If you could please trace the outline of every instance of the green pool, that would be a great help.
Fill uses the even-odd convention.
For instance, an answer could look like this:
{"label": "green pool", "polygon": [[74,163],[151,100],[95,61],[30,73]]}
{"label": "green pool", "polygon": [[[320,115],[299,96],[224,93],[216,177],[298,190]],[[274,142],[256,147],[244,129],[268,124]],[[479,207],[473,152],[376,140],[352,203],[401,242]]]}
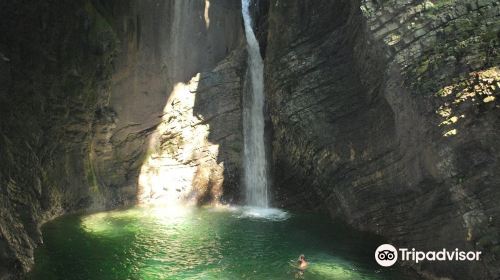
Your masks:
{"label": "green pool", "polygon": [[[407,279],[395,268],[379,268],[373,259],[374,249],[380,244],[379,240],[332,224],[326,217],[288,213],[277,210],[227,207],[199,209],[179,208],[135,208],[126,210],[62,217],[43,226],[45,244],[36,250],[36,265],[29,279],[98,279],[102,280],[149,279],[355,279]],[[298,275],[294,263],[300,254],[304,254],[311,264],[303,275]]]}

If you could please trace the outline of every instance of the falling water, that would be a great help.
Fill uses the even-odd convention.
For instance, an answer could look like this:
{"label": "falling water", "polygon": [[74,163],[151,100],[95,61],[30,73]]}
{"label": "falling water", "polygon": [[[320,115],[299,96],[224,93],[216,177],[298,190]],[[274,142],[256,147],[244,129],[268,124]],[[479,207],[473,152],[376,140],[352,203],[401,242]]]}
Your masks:
{"label": "falling water", "polygon": [[252,21],[249,10],[249,4],[250,0],[242,0],[242,13],[244,21],[245,31],[247,41],[248,61],[249,72],[251,84],[251,95],[245,99],[244,110],[243,116],[244,136],[244,181],[246,189],[246,194],[247,204],[251,206],[268,207],[268,192],[267,167],[264,140],[264,97],[263,74],[263,62],[260,54],[259,45],[252,28]]}

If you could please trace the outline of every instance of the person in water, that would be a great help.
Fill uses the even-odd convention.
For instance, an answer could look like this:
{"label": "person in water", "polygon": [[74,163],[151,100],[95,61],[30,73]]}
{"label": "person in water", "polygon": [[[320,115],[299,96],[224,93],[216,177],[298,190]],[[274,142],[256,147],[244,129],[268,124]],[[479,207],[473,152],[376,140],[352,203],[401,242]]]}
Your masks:
{"label": "person in water", "polygon": [[299,270],[303,273],[304,271],[307,267],[308,266],[308,262],[306,260],[304,255],[302,253],[299,257],[298,262],[298,266]]}
{"label": "person in water", "polygon": [[304,279],[304,272],[308,265],[308,263],[306,260],[304,255],[302,254],[298,257],[297,266],[293,265],[297,270],[295,273],[295,279]]}

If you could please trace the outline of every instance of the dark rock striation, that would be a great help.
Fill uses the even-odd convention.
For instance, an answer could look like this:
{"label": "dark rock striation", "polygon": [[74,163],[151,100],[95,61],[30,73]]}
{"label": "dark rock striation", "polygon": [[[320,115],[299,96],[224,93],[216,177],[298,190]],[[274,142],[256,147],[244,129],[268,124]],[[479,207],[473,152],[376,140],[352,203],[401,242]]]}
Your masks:
{"label": "dark rock striation", "polygon": [[1,15],[0,66],[2,81],[0,85],[0,215],[0,279],[10,279],[16,273],[27,270],[33,263],[33,248],[41,242],[40,224],[53,217],[73,210],[91,206],[100,191],[95,187],[89,168],[93,124],[97,116],[104,112],[99,105],[106,95],[112,70],[111,63],[115,54],[116,38],[111,27],[89,2],[77,1],[62,1],[58,3],[43,1],[7,1],[0,4]]}
{"label": "dark rock striation", "polygon": [[[139,180],[156,141],[169,139],[157,129],[176,121],[165,116],[174,114],[166,109],[169,98],[178,84],[186,84],[200,72],[199,88],[194,94],[195,102],[191,109],[180,114],[181,119],[199,119],[190,125],[195,129],[211,126],[202,139],[191,148],[201,150],[182,160],[177,169],[194,165],[194,173],[184,179],[196,183],[194,199],[206,203],[221,199],[229,201],[238,199],[241,140],[241,98],[245,61],[244,45],[239,2],[230,0],[212,1],[116,1],[80,0],[76,1],[5,1],[0,4],[0,80],[0,217],[0,279],[14,279],[33,266],[33,249],[42,242],[40,227],[43,222],[63,214],[84,209],[105,209],[130,205],[141,202]],[[160,149],[175,152],[194,139],[187,138],[181,143],[171,141]],[[216,154],[212,148],[203,150],[207,141],[218,149]],[[203,172],[195,172],[202,161]]]}
{"label": "dark rock striation", "polygon": [[422,250],[455,249],[483,251],[482,261],[473,263],[407,263],[427,277],[461,279],[495,279],[499,277],[500,222],[499,199],[500,120],[499,89],[499,7],[496,1],[286,1],[274,0],[269,3],[267,39],[265,50],[266,90],[274,134],[272,140],[275,198],[279,206],[324,211],[360,229],[380,234],[396,245]]}

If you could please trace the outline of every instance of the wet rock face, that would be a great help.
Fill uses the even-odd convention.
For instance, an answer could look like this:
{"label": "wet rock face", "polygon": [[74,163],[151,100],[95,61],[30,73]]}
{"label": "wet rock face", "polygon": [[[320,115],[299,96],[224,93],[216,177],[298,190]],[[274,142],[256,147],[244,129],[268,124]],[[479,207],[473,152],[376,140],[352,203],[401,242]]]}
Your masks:
{"label": "wet rock face", "polygon": [[[1,3],[0,46],[0,164],[0,279],[15,278],[33,265],[33,250],[42,240],[39,226],[45,221],[65,213],[86,209],[103,209],[139,203],[139,178],[145,164],[158,146],[150,144],[169,138],[157,127],[187,123],[193,130],[210,126],[201,139],[185,137],[182,142],[160,147],[159,154],[183,149],[183,143],[194,143],[191,148],[197,151],[188,159],[179,161],[178,170],[192,166],[195,171],[187,183],[196,181],[195,197],[202,203],[236,200],[238,195],[241,137],[240,87],[245,58],[239,1],[226,0],[218,1],[116,1],[13,1]],[[165,110],[176,85],[189,82],[195,76],[199,77],[197,92],[193,93],[193,108],[179,113]],[[176,120],[164,117],[168,115],[180,117]],[[196,172],[199,164],[203,172]]]}
{"label": "wet rock face", "polygon": [[498,278],[499,224],[497,203],[500,193],[496,188],[499,184],[499,126],[498,84],[499,8],[495,1],[273,1],[269,3],[266,33],[265,60],[266,93],[273,128],[272,149],[274,172],[274,197],[279,206],[330,212],[333,217],[343,219],[357,228],[381,234],[397,245],[426,250],[461,248],[465,250],[482,250],[484,258],[480,262],[463,264],[448,263],[411,265],[425,276],[476,279]]}
{"label": "wet rock face", "polygon": [[2,21],[0,28],[2,35],[0,42],[0,74],[2,81],[0,85],[0,184],[0,279],[10,279],[16,273],[27,270],[33,263],[33,248],[41,242],[40,223],[64,212],[91,206],[94,198],[99,196],[98,190],[93,187],[88,167],[90,144],[92,136],[92,123],[98,119],[97,115],[102,99],[106,98],[107,81],[111,75],[112,68],[110,62],[113,58],[116,39],[111,27],[89,2],[61,1],[56,5],[47,2],[29,1],[21,2],[13,1],[0,4]]}
{"label": "wet rock face", "polygon": [[242,148],[242,116],[241,99],[246,55],[243,46],[232,53],[212,70],[199,73],[186,83],[178,83],[174,88],[165,107],[159,124],[152,135],[147,154],[139,176],[138,195],[139,203],[148,204],[202,204],[235,203],[239,201]]}
{"label": "wet rock face", "polygon": [[[119,197],[118,204],[150,201],[160,197],[166,188],[178,195],[177,189],[184,189],[193,179],[190,172],[185,175],[182,186],[173,186],[176,181],[171,181],[169,187],[163,184],[158,176],[147,180],[154,181],[161,191],[152,193],[138,187],[139,178],[148,165],[151,172],[158,173],[162,168],[153,166],[161,163],[151,159],[152,156],[179,149],[186,143],[197,143],[194,148],[203,150],[205,138],[196,139],[194,134],[177,137],[181,130],[189,123],[193,133],[198,127],[198,123],[193,123],[195,110],[187,108],[195,103],[189,102],[182,105],[180,111],[175,113],[168,106],[175,98],[175,90],[181,84],[186,84],[199,73],[203,73],[203,84],[207,74],[236,49],[243,48],[243,35],[240,22],[239,2],[225,0],[212,3],[207,1],[119,1],[103,2],[102,8],[109,16],[121,40],[110,87],[109,107],[116,113],[112,124],[107,125],[108,131],[95,147],[94,166],[103,185],[112,186],[120,190],[118,195],[111,195],[107,197]],[[179,169],[171,168],[173,173],[179,173],[188,164],[187,157],[175,164]],[[217,105],[228,104],[221,95],[214,94],[212,102]],[[168,140],[164,132],[170,129],[165,123],[171,123],[178,131],[170,131],[174,138]],[[137,201],[137,194],[144,195],[148,193],[149,199]],[[239,123],[237,111],[229,120],[235,123]],[[199,94],[185,97],[198,103]],[[221,162],[215,154],[213,163],[217,167]],[[214,89],[215,93],[227,91],[222,86]],[[224,84],[224,77],[219,77],[219,84]],[[114,203],[112,199],[105,199],[106,204]],[[199,159],[200,155],[192,156]],[[206,183],[201,186],[207,188]]]}

